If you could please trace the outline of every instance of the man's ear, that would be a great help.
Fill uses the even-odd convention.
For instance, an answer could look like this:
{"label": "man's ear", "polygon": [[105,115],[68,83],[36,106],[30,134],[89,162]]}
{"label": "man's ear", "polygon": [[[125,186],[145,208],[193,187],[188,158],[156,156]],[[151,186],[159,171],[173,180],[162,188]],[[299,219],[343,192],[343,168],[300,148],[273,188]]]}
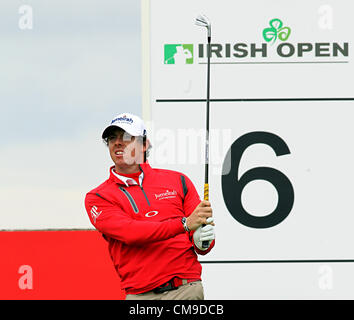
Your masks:
{"label": "man's ear", "polygon": [[149,144],[150,143],[148,139],[147,140],[145,135],[143,138],[143,152],[146,152],[147,148],[148,150]]}

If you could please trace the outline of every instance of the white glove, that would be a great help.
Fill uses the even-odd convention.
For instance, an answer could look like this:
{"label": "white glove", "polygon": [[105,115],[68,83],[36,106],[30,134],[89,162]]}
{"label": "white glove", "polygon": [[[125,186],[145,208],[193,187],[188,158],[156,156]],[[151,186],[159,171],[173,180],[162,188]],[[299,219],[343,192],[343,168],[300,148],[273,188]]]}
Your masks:
{"label": "white glove", "polygon": [[[194,234],[193,235],[194,243],[198,249],[204,251],[208,249],[211,243],[215,238],[214,226],[210,224],[208,224],[203,227],[201,226],[195,230]],[[208,241],[209,243],[207,248],[202,248],[202,242],[204,241]],[[207,219],[207,223],[211,223],[215,220],[211,217]]]}

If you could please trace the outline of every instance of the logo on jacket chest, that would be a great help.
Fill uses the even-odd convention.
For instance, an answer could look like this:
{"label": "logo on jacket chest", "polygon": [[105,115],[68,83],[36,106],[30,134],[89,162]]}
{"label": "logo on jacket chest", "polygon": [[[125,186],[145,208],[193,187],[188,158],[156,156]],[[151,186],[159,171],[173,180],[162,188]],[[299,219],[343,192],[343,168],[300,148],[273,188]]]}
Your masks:
{"label": "logo on jacket chest", "polygon": [[167,191],[158,194],[154,194],[155,198],[155,200],[160,200],[167,199],[176,198],[177,194],[178,193],[174,190],[170,191],[171,190],[165,190]]}
{"label": "logo on jacket chest", "polygon": [[147,212],[145,215],[145,217],[149,217],[148,218],[156,216],[159,212],[157,211],[149,211],[151,212]]}

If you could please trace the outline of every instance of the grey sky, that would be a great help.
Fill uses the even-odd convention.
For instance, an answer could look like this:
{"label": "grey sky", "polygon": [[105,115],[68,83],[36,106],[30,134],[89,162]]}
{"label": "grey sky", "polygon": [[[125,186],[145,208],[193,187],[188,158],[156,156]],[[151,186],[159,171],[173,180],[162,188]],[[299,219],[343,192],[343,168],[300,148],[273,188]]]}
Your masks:
{"label": "grey sky", "polygon": [[[86,222],[82,209],[84,194],[107,176],[110,159],[100,139],[100,134],[104,127],[116,114],[126,111],[141,115],[141,79],[140,0],[73,0],[30,1],[2,0],[0,6],[0,106],[1,110],[0,125],[0,187],[8,214],[1,217],[0,229],[12,228],[83,226]],[[18,25],[21,15],[18,10],[24,4],[33,8],[33,30],[21,30]],[[73,222],[59,220],[61,209],[53,201],[59,200],[69,218],[74,216]],[[13,202],[20,199],[27,200],[27,205]],[[47,201],[39,201],[45,197]]]}
{"label": "grey sky", "polygon": [[[2,115],[0,124],[1,144],[17,141],[25,136],[30,139],[49,139],[66,136],[71,137],[82,129],[95,126],[120,110],[127,108],[139,113],[141,108],[140,67],[140,1],[56,1],[31,1],[27,2],[33,9],[33,30],[21,30],[18,26],[18,21],[21,16],[18,12],[19,8],[25,2],[8,0],[1,4],[1,55],[0,94]],[[18,130],[12,130],[15,123]]]}

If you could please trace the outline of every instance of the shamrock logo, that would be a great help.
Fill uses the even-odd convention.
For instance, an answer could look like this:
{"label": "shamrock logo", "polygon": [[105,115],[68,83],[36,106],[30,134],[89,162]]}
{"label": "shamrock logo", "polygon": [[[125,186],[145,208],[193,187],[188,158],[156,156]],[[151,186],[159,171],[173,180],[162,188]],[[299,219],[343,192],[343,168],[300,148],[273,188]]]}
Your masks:
{"label": "shamrock logo", "polygon": [[278,38],[282,41],[286,41],[289,37],[292,30],[288,27],[283,27],[283,22],[279,19],[276,18],[269,21],[270,28],[265,28],[263,31],[263,36],[264,40],[268,42],[272,41],[272,45]]}

